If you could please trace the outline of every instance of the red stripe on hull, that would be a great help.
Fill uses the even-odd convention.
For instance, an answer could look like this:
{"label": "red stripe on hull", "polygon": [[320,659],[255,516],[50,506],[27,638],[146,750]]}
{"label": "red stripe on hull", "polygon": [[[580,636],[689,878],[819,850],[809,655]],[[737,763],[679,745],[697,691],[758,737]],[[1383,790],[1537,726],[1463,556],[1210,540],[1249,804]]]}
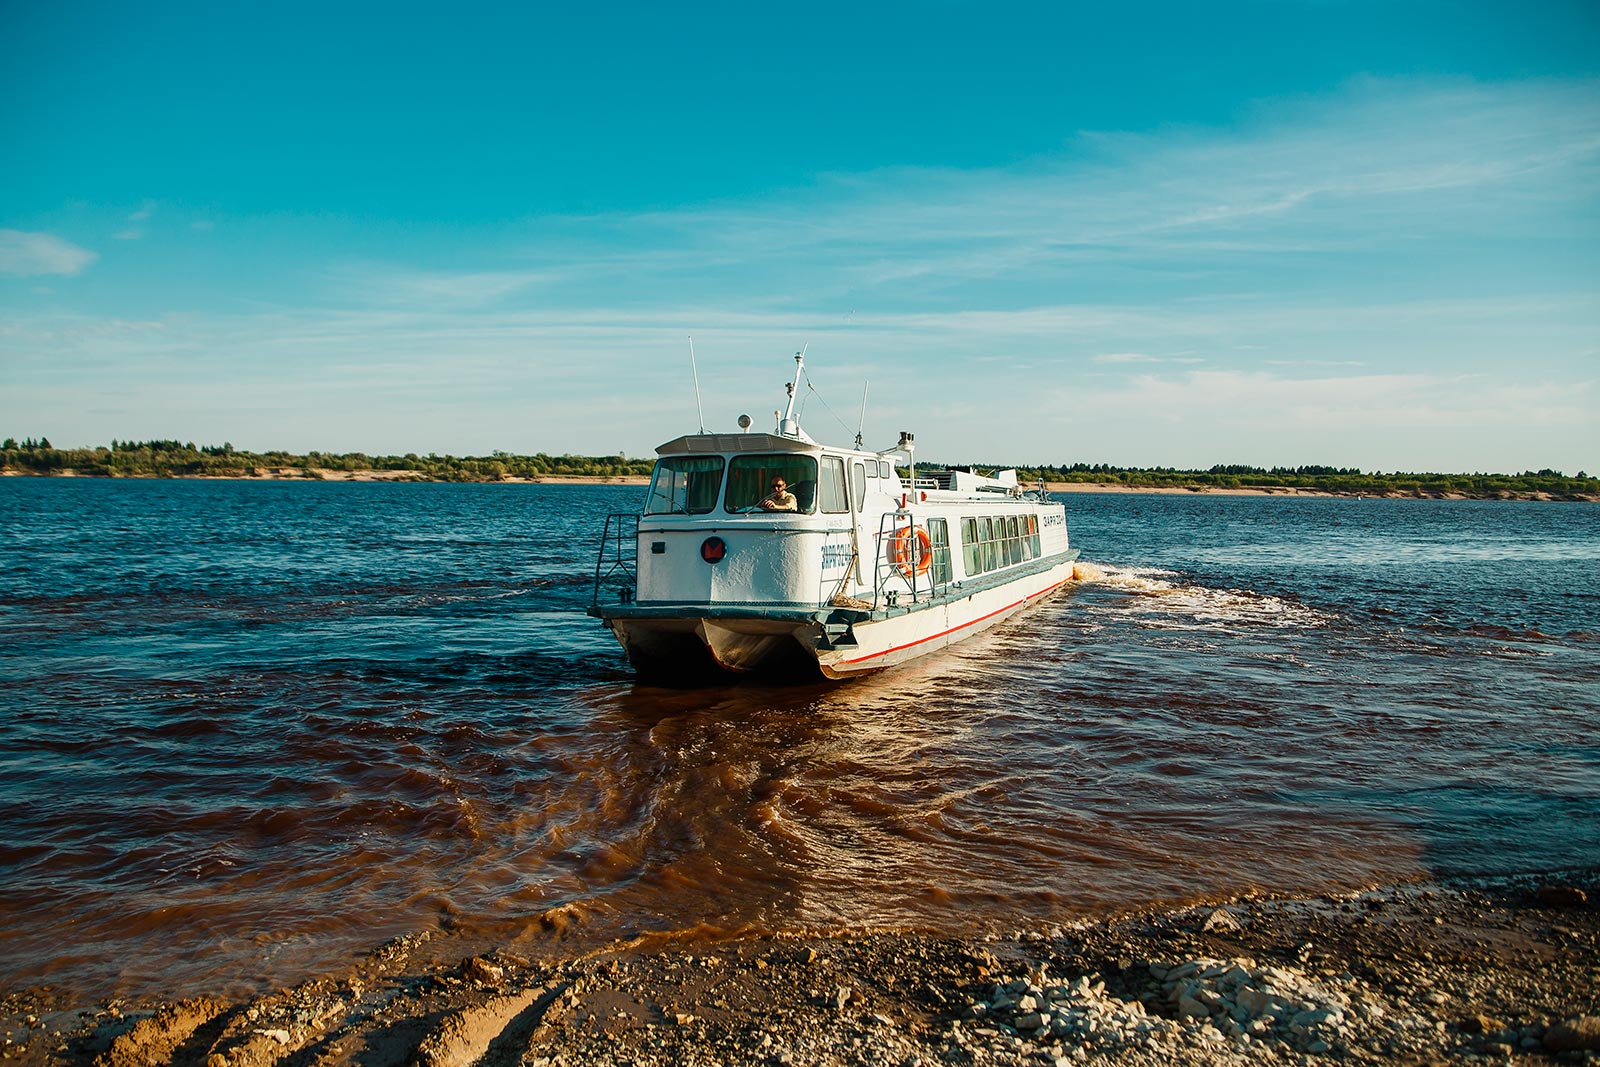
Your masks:
{"label": "red stripe on hull", "polygon": [[858,664],[941,638],[958,631],[978,624],[997,615],[1025,605],[1030,601],[1045,596],[1073,579],[1067,577],[1049,587],[980,617],[938,633],[875,653],[854,659],[837,661],[842,664]]}

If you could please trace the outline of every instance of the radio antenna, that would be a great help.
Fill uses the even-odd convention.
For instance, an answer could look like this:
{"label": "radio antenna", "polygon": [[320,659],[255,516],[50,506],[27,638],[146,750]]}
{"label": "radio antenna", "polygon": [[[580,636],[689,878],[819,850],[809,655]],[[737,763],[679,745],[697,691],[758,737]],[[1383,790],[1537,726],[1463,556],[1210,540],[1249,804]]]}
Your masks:
{"label": "radio antenna", "polygon": [[689,335],[688,339],[691,356],[691,365],[694,382],[700,434],[704,435],[706,431],[704,424],[703,409],[701,403],[701,398],[692,335]]}
{"label": "radio antenna", "polygon": [[866,406],[869,380],[864,380],[863,393],[861,405],[860,418],[858,422],[858,431],[855,438],[855,445],[859,451],[863,446],[863,437],[865,406]]}

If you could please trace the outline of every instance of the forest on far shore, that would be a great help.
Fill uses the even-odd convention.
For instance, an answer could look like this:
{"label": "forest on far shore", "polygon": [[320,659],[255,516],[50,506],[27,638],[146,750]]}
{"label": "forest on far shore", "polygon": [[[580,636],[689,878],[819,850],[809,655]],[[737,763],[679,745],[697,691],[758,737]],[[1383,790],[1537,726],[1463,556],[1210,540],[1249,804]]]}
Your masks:
{"label": "forest on far shore", "polygon": [[[92,477],[283,477],[286,473],[312,479],[326,477],[327,472],[384,471],[410,480],[480,482],[557,477],[643,477],[651,473],[653,459],[620,456],[520,455],[497,451],[486,457],[404,454],[249,452],[234,449],[231,444],[198,446],[180,441],[113,441],[109,447],[57,449],[46,438],[6,439],[0,445],[0,472],[36,475],[73,474]],[[1302,489],[1357,495],[1459,495],[1490,500],[1538,495],[1574,500],[1600,498],[1600,479],[1579,471],[1574,477],[1549,469],[1512,474],[1490,473],[1461,474],[1364,472],[1358,469],[1312,466],[1262,468],[1242,465],[1217,465],[1205,470],[1117,467],[1112,465],[1078,463],[1055,465],[961,464],[985,471],[1014,466],[1024,486],[1040,481],[1109,484],[1137,488],[1238,489]]]}

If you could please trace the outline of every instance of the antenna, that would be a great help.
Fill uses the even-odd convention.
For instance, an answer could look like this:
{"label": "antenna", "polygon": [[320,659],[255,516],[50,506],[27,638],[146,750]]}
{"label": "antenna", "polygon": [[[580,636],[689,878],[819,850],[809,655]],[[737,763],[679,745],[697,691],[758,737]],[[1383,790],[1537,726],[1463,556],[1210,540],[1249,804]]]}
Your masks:
{"label": "antenna", "polygon": [[864,379],[863,393],[860,416],[858,423],[858,431],[855,438],[856,449],[860,450],[863,446],[863,439],[864,417],[869,381]]}
{"label": "antenna", "polygon": [[688,339],[691,356],[691,365],[695,389],[700,434],[704,435],[706,431],[704,424],[703,409],[701,405],[701,399],[692,335],[689,335]]}

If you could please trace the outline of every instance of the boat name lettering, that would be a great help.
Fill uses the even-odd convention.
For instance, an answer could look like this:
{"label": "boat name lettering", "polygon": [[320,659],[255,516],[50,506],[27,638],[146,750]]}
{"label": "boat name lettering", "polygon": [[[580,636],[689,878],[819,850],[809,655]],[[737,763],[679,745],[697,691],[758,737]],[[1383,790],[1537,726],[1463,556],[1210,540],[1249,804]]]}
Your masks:
{"label": "boat name lettering", "polygon": [[1065,526],[1064,516],[1060,514],[1047,514],[1041,517],[1041,525],[1046,527],[1051,526]]}
{"label": "boat name lettering", "polygon": [[821,550],[822,554],[822,566],[824,570],[834,569],[845,566],[849,563],[852,555],[850,543],[847,539],[843,541],[831,541],[824,543]]}

